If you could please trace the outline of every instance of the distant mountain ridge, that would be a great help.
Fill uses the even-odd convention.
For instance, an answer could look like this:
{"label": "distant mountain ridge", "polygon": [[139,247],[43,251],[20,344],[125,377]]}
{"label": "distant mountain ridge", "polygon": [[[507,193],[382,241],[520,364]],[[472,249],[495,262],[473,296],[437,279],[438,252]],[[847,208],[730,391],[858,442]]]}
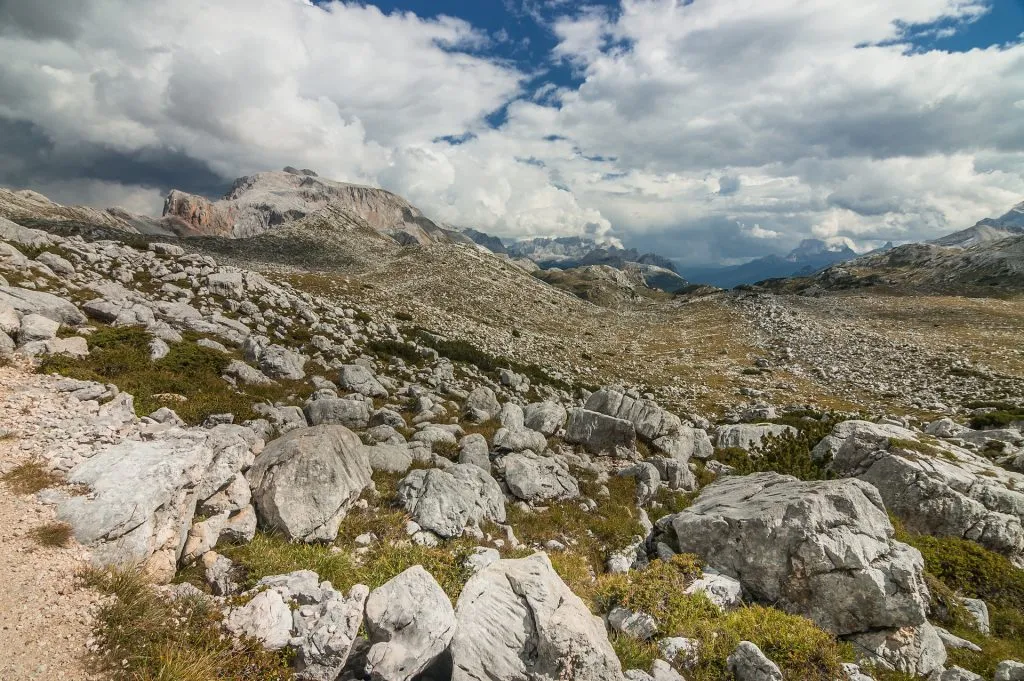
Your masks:
{"label": "distant mountain ridge", "polygon": [[723,288],[731,288],[744,284],[751,284],[768,279],[810,275],[833,264],[850,260],[859,256],[847,244],[833,244],[817,239],[804,239],[798,246],[785,256],[769,255],[736,266],[720,267],[680,267],[681,274],[693,283],[706,284]]}

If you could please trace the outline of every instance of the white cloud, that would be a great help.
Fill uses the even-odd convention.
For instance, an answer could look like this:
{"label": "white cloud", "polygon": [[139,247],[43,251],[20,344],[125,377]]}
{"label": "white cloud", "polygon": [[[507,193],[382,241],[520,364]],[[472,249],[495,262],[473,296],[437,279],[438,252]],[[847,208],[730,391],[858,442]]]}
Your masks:
{"label": "white cloud", "polygon": [[[410,14],[385,15],[373,7],[339,2],[314,7],[303,0],[85,0],[63,13],[60,0],[0,1],[0,119],[29,121],[53,143],[46,159],[75,161],[87,173],[93,150],[130,158],[148,149],[163,149],[201,161],[224,177],[289,165],[313,168],[331,178],[382,184],[403,194],[438,220],[490,230],[503,236],[586,234],[655,245],[668,255],[728,259],[788,248],[807,236],[852,240],[859,248],[878,240],[930,238],[998,213],[1024,198],[1024,117],[1008,115],[1024,103],[1024,42],[956,53],[908,49],[908,36],[945,35],[980,17],[988,8],[983,0],[867,0],[851,3],[811,0],[684,2],[677,0],[623,0],[618,12],[540,0],[513,3],[520,15],[549,19],[559,42],[550,59],[570,66],[581,78],[577,88],[549,82],[522,90],[531,76],[502,61],[481,56],[493,38],[458,19],[425,20]],[[487,127],[484,116],[507,105],[507,120],[497,131]],[[68,177],[49,183],[70,197]],[[26,170],[0,153],[0,166]],[[462,135],[459,145],[438,138]]]}

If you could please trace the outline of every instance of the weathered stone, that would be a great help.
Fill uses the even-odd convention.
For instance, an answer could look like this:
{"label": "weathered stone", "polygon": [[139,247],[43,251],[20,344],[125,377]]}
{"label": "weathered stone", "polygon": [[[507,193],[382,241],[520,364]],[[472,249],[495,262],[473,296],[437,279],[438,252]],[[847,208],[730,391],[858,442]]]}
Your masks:
{"label": "weathered stone", "polygon": [[336,398],[329,398],[315,400],[307,404],[304,409],[307,418],[310,424],[314,426],[325,424],[341,425],[353,429],[363,429],[367,427],[369,419],[369,407],[366,402],[359,400]]}
{"label": "weathered stone", "polygon": [[504,499],[497,482],[477,466],[464,464],[454,464],[445,469],[413,470],[400,483],[398,491],[398,501],[419,525],[445,538],[461,536],[466,526],[474,526],[484,519],[500,522],[505,522]]}
{"label": "weathered stone", "polygon": [[418,565],[405,571],[370,593],[365,606],[365,621],[371,644],[367,657],[366,671],[372,679],[382,681],[408,681],[421,673],[447,649],[455,630],[455,612],[446,594],[431,575]]}
{"label": "weathered stone", "polygon": [[383,398],[388,396],[388,392],[369,369],[361,365],[351,364],[342,366],[340,370],[338,383],[341,388],[348,391],[358,393],[368,397],[376,397]]}
{"label": "weathered stone", "polygon": [[547,401],[538,403],[530,403],[524,410],[524,423],[526,427],[541,433],[546,437],[553,436],[564,427],[567,419],[567,413],[564,407],[557,403]]}
{"label": "weathered stone", "polygon": [[615,454],[619,448],[631,451],[635,449],[636,433],[632,422],[584,409],[573,409],[568,412],[565,440],[570,443],[582,444],[590,453],[601,454]]}
{"label": "weathered stone", "polygon": [[580,598],[563,583],[544,554],[537,554],[525,559],[496,561],[473,576],[465,585],[456,607],[457,628],[450,649],[453,665],[452,681],[478,681],[484,679],[508,681],[535,681],[539,679],[573,679],[577,681],[623,681],[621,666],[607,638],[603,622],[592,614]]}
{"label": "weathered stone", "polygon": [[854,643],[861,664],[879,664],[906,674],[925,676],[942,667],[946,660],[946,651],[934,627],[926,621],[917,626],[908,626],[892,629],[884,629],[857,634],[849,637],[850,641]]}
{"label": "weathered stone", "polygon": [[342,426],[323,425],[292,431],[268,444],[255,461],[247,474],[260,521],[268,528],[282,532],[287,538],[305,541],[331,541],[336,537],[340,523],[350,506],[371,483],[371,471],[364,447],[352,432]]}
{"label": "weathered stone", "polygon": [[585,409],[628,421],[633,424],[636,434],[649,443],[664,436],[677,435],[682,427],[679,417],[663,409],[651,400],[634,398],[623,392],[610,387],[606,387],[591,394],[584,405]]}
{"label": "weathered stone", "polygon": [[721,448],[740,448],[751,452],[755,452],[764,445],[769,438],[777,438],[785,436],[794,436],[798,433],[794,427],[775,424],[734,424],[720,427],[717,434],[717,446]]}
{"label": "weathered stone", "polygon": [[557,457],[544,457],[527,451],[506,455],[502,460],[506,485],[515,497],[530,502],[541,502],[577,498],[580,493],[578,483],[571,473],[567,464]]}
{"label": "weathered stone", "polygon": [[737,681],[784,681],[780,668],[765,656],[763,652],[754,644],[748,641],[741,641],[737,647],[727,658],[727,667]]}
{"label": "weathered stone", "polygon": [[923,559],[917,550],[893,540],[894,532],[875,488],[858,480],[806,482],[774,473],[761,473],[742,477],[727,477],[705,488],[691,507],[669,519],[680,552],[697,554],[715,571],[739,579],[745,592],[755,599],[808,617],[824,628],[840,635],[872,629],[920,625],[924,620],[929,596],[923,577]]}

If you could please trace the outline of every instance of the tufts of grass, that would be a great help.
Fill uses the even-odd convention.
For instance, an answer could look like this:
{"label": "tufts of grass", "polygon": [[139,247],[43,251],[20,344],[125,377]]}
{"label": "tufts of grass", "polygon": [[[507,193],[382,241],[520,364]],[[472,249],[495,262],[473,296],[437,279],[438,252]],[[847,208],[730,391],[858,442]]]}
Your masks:
{"label": "tufts of grass", "polygon": [[[617,606],[648,613],[658,622],[659,636],[685,636],[700,641],[700,660],[694,668],[686,670],[686,678],[695,681],[716,681],[729,677],[726,659],[742,639],[752,641],[780,666],[785,678],[825,681],[841,678],[841,662],[849,653],[834,637],[818,628],[809,620],[768,607],[754,606],[723,612],[701,594],[685,595],[684,590],[701,572],[700,562],[695,556],[679,555],[669,562],[654,561],[644,570],[626,575],[605,575],[598,578],[593,597],[595,609],[603,613]],[[620,635],[613,638],[613,645],[625,667],[647,669],[658,650],[651,644]]]}
{"label": "tufts of grass", "polygon": [[9,486],[12,491],[18,494],[29,495],[34,494],[44,489],[58,485],[63,482],[63,478],[47,469],[40,460],[33,459],[17,466],[0,478]]}
{"label": "tufts of grass", "polygon": [[[347,546],[329,546],[292,543],[277,535],[258,533],[252,542],[242,545],[225,547],[222,552],[245,569],[247,577],[244,586],[253,586],[261,577],[304,569],[313,570],[338,589],[346,592],[356,584],[365,584],[373,590],[412,566],[420,565],[432,574],[454,603],[471,574],[464,564],[473,545],[470,541],[455,540],[437,547],[426,547],[413,544],[407,539],[376,542],[364,556],[358,556]],[[347,537],[353,531],[343,529],[342,534]]]}
{"label": "tufts of grass", "polygon": [[410,343],[403,342],[390,339],[385,339],[381,340],[373,340],[367,343],[366,349],[381,357],[396,357],[402,359],[408,364],[419,364],[423,359],[416,346]]}
{"label": "tufts of grass", "polygon": [[432,443],[431,449],[432,453],[437,454],[455,462],[458,458],[459,450],[457,443],[442,441],[436,441]]}
{"label": "tufts of grass", "polygon": [[107,596],[96,617],[97,663],[112,681],[208,681],[212,679],[244,679],[256,681],[280,681],[293,678],[287,652],[268,652],[255,642],[236,643],[224,636],[220,626],[221,614],[202,597],[179,599],[172,602],[154,589],[137,570],[100,570],[92,569],[83,574],[84,583]]}
{"label": "tufts of grass", "polygon": [[[140,327],[103,327],[88,338],[90,355],[86,357],[50,356],[40,364],[39,371],[43,373],[55,372],[73,378],[111,383],[134,396],[136,411],[139,415],[146,415],[163,406],[169,406],[187,423],[197,425],[212,414],[230,412],[240,421],[258,416],[252,411],[252,403],[264,401],[276,402],[293,394],[303,398],[311,392],[310,384],[295,382],[283,382],[270,386],[242,386],[236,389],[220,377],[233,356],[195,344],[199,336],[187,336],[182,342],[171,345],[168,356],[154,362],[149,357],[150,334]],[[186,401],[163,401],[155,395],[182,394]]]}
{"label": "tufts of grass", "polygon": [[54,548],[62,548],[68,546],[72,538],[73,534],[71,526],[65,523],[59,522],[52,522],[33,529],[30,535],[42,546]]}
{"label": "tufts of grass", "polygon": [[635,537],[643,534],[639,521],[639,512],[635,505],[635,482],[633,478],[615,476],[605,483],[610,493],[606,498],[597,494],[598,484],[585,478],[581,483],[583,494],[597,501],[597,510],[587,510],[578,499],[552,503],[545,510],[525,511],[515,504],[507,508],[507,519],[519,540],[527,544],[542,545],[548,540],[556,539],[587,560],[593,573],[599,574],[605,571],[605,563],[609,555],[630,545]]}
{"label": "tufts of grass", "polygon": [[930,444],[914,440],[895,438],[888,438],[888,447],[905,451],[921,453],[930,456],[940,456],[944,454],[943,450]]}

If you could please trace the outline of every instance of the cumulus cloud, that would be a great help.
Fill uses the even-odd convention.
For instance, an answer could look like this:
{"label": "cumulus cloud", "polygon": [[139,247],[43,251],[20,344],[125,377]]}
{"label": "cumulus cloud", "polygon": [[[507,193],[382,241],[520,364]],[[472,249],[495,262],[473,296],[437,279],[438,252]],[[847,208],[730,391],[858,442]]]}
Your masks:
{"label": "cumulus cloud", "polygon": [[[126,201],[148,201],[172,186],[212,194],[237,175],[289,165],[313,168],[331,178],[382,185],[406,196],[437,220],[489,230],[505,237],[582,234],[656,248],[667,256],[725,261],[789,249],[808,236],[847,241],[860,249],[879,241],[931,238],[1001,212],[1024,198],[1024,117],[1007,114],[1024,106],[1024,41],[955,53],[922,49],[913,39],[959,31],[988,10],[985,0],[871,0],[839,4],[825,0],[683,2],[679,0],[622,0],[618,7],[594,8],[553,0],[509,1],[519,15],[547,22],[557,41],[549,60],[576,75],[576,84],[544,81],[542,64],[527,72],[488,53],[495,38],[456,18],[425,19],[354,3],[293,0],[83,0],[68,7],[57,0],[0,2],[0,183],[52,188],[58,200],[105,201],[122,191]],[[502,125],[488,126],[488,115],[502,109]]]}

